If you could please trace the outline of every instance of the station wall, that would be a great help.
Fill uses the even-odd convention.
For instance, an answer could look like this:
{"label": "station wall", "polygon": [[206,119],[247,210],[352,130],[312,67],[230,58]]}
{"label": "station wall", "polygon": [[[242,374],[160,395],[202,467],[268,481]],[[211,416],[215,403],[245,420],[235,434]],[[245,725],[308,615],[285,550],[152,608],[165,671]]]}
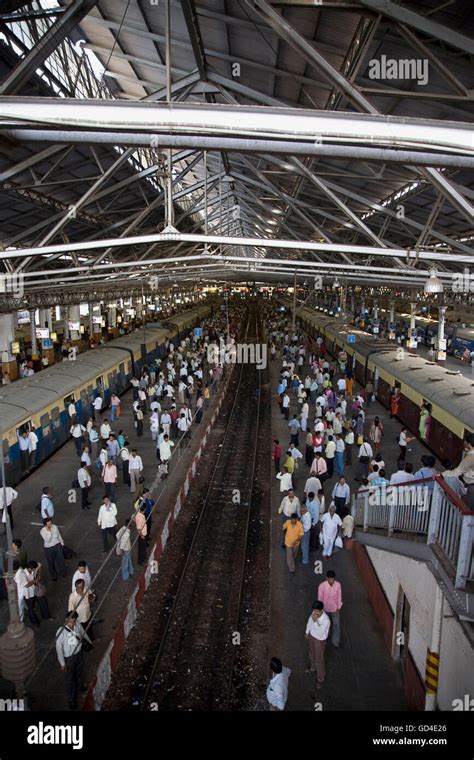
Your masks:
{"label": "station wall", "polygon": [[[434,611],[434,604],[437,581],[426,564],[417,560],[373,547],[365,546],[367,552],[382,589],[389,604],[395,622],[400,586],[410,604],[409,636],[408,647],[420,683],[424,683],[427,651],[431,646]],[[468,700],[474,697],[474,652],[472,639],[463,627],[446,598],[444,598],[440,653],[438,696],[438,706],[440,710],[452,711],[454,700],[464,700],[467,694]],[[410,677],[410,673],[406,672],[406,678]]]}

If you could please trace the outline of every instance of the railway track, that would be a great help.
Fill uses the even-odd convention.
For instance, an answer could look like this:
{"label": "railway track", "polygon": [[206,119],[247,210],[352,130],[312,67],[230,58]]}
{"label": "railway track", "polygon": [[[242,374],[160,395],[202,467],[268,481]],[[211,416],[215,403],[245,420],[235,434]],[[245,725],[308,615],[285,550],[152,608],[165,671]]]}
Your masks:
{"label": "railway track", "polygon": [[[239,374],[235,396],[220,449],[199,514],[187,556],[181,568],[179,580],[150,672],[147,676],[147,685],[141,703],[141,710],[148,710],[153,702],[161,710],[201,710],[208,711],[237,709],[241,674],[241,627],[245,629],[243,603],[252,551],[249,547],[249,534],[260,510],[261,490],[253,488],[260,442],[259,433],[261,418],[261,374],[253,364],[242,364],[235,369]],[[258,339],[258,320],[256,312],[251,312],[247,326],[246,343]]]}

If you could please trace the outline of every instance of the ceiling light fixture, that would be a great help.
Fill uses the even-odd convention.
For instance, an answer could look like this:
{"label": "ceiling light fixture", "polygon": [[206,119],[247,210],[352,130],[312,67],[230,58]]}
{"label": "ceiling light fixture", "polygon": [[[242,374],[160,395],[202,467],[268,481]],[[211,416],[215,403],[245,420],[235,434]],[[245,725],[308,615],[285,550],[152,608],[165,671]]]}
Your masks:
{"label": "ceiling light fixture", "polygon": [[435,294],[444,292],[444,287],[442,281],[438,278],[436,269],[430,267],[429,271],[430,275],[424,286],[424,294]]}

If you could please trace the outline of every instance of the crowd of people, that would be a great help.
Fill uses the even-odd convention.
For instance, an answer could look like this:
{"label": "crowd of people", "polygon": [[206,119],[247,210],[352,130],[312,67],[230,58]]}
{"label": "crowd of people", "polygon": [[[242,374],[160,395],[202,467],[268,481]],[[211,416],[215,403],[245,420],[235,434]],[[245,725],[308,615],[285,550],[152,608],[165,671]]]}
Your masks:
{"label": "crowd of people", "polygon": [[[326,578],[320,585],[305,631],[309,649],[308,671],[316,674],[316,687],[320,688],[325,678],[324,658],[326,643],[330,633],[333,647],[340,645],[340,612],[342,605],[342,590],[329,563],[335,549],[343,547],[343,541],[352,537],[355,522],[351,512],[351,489],[348,480],[358,483],[358,493],[373,493],[384,487],[423,481],[431,491],[435,482],[427,480],[437,474],[435,457],[428,454],[422,456],[418,469],[407,458],[407,449],[413,439],[404,426],[397,437],[399,449],[398,463],[391,473],[384,457],[384,420],[378,415],[369,418],[370,408],[375,399],[373,379],[369,379],[362,391],[356,385],[352,365],[346,351],[341,350],[335,358],[328,355],[321,336],[312,345],[298,327],[294,328],[284,314],[269,309],[267,315],[271,360],[280,364],[276,396],[280,411],[288,429],[288,439],[274,438],[272,456],[282,498],[279,505],[281,544],[285,549],[288,571],[292,575],[297,572],[298,558],[302,567],[309,565],[311,552],[317,557],[320,550],[327,569]],[[271,709],[284,709],[290,672],[276,657],[269,663],[273,674],[266,693]],[[469,452],[466,458],[467,481],[460,480],[462,465],[455,470],[445,461],[443,476],[456,493],[464,495],[469,488],[469,470],[472,466]],[[465,442],[474,462],[474,440]]]}
{"label": "crowd of people", "polygon": [[[228,328],[233,337],[241,326],[242,308],[235,307],[228,315],[218,311],[202,322],[199,331],[191,331],[176,348],[172,342],[167,343],[164,357],[143,366],[141,373],[131,379],[132,402],[112,392],[109,401],[109,409],[105,410],[105,394],[100,390],[93,402],[93,412],[87,421],[79,419],[73,400],[66,406],[70,419],[70,435],[79,461],[72,488],[80,497],[77,501],[83,511],[96,510],[97,528],[101,534],[102,556],[79,561],[65,605],[66,616],[63,624],[56,634],[55,645],[59,663],[65,674],[69,709],[75,709],[82,684],[83,653],[94,645],[94,609],[98,596],[92,585],[93,580],[88,562],[109,562],[118,556],[121,564],[121,578],[125,582],[134,577],[136,564],[144,566],[151,537],[152,521],[159,504],[152,497],[152,487],[169,476],[170,463],[175,449],[189,446],[193,427],[199,425],[225,375],[225,366],[208,360],[208,346],[226,337]],[[8,555],[12,554],[20,620],[26,616],[31,625],[39,628],[42,620],[52,620],[47,595],[46,574],[42,563],[31,558],[21,538],[15,538],[8,552],[0,552],[0,576],[5,569]],[[76,555],[67,545],[55,520],[56,499],[50,486],[44,486],[38,505],[42,526],[39,532],[43,544],[45,565],[53,583],[68,574],[66,560]],[[14,525],[13,503],[18,496],[16,489],[6,487],[6,505],[3,491],[0,487],[0,507],[4,524],[8,513],[12,529]],[[139,447],[140,439],[148,434],[156,449],[156,464],[145,466]],[[22,434],[25,470],[33,467],[31,430]],[[122,428],[123,406],[132,403],[133,429]],[[128,503],[124,519],[120,520],[116,497],[120,488]],[[5,581],[0,577],[0,599],[7,599]],[[136,559],[131,557],[136,545]]]}

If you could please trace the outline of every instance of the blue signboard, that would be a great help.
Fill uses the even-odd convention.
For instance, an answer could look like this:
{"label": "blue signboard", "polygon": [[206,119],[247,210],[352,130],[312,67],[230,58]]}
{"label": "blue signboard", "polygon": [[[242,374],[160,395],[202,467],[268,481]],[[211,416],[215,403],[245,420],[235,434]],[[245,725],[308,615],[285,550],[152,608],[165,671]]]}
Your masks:
{"label": "blue signboard", "polygon": [[49,338],[42,340],[42,347],[45,349],[49,349],[53,348],[53,341]]}
{"label": "blue signboard", "polygon": [[202,328],[200,328],[196,327],[195,329],[194,327],[194,337],[199,338],[201,338],[203,333]]}
{"label": "blue signboard", "polygon": [[356,341],[356,336],[354,335],[348,335],[347,338],[347,342],[350,344],[354,344]]}

